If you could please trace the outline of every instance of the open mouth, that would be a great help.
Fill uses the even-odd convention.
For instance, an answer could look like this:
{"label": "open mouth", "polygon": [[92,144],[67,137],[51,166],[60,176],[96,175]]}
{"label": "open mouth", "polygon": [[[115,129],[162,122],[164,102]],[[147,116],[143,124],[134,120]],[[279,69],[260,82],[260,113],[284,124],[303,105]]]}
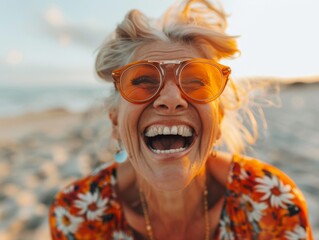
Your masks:
{"label": "open mouth", "polygon": [[190,147],[194,140],[194,129],[186,125],[162,126],[164,125],[154,125],[147,128],[144,133],[144,139],[149,149],[155,153],[160,154],[175,153],[183,151]]}

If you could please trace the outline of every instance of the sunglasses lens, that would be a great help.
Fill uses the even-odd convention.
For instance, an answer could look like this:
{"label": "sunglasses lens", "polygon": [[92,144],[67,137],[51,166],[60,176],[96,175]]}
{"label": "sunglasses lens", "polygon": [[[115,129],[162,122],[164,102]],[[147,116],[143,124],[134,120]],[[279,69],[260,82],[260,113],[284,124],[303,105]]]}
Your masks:
{"label": "sunglasses lens", "polygon": [[193,99],[198,101],[205,102],[213,100],[218,97],[220,93],[223,89],[224,84],[224,80],[220,71],[217,67],[208,63],[196,62],[192,63],[188,63],[182,70],[180,74],[180,80],[179,78],[181,88],[184,93],[189,97]]}
{"label": "sunglasses lens", "polygon": [[154,96],[158,91],[160,87],[161,83],[161,77],[159,70],[155,66],[145,63],[147,64],[142,64],[134,65],[130,67],[123,72],[121,76],[120,87],[122,92],[127,99],[131,101],[138,102],[143,102],[148,100]]}
{"label": "sunglasses lens", "polygon": [[[176,68],[179,85],[180,89],[186,96],[195,101],[204,103],[215,100],[222,92],[225,86],[230,70],[229,68],[220,69],[219,66],[206,60],[185,61],[185,65]],[[136,63],[126,67],[122,70],[115,71],[116,74],[120,74],[120,79],[118,87],[123,97],[127,100],[134,103],[142,103],[150,100],[157,95],[163,83],[162,74],[157,65],[151,62],[142,62],[140,63]],[[165,67],[166,63],[162,63],[161,68]]]}

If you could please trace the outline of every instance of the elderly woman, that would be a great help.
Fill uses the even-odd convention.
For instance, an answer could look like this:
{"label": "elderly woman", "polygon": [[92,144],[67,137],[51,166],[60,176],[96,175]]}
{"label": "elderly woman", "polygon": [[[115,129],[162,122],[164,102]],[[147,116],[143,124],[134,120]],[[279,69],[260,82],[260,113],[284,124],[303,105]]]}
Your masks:
{"label": "elderly woman", "polygon": [[[136,10],[129,12],[122,23],[118,25],[113,36],[102,46],[97,57],[96,70],[99,76],[108,81],[114,81],[115,92],[110,98],[109,116],[112,123],[112,136],[118,144],[119,148],[115,155],[116,162],[104,165],[90,175],[71,184],[57,195],[50,211],[50,224],[53,239],[234,239],[312,239],[305,201],[301,193],[292,180],[276,168],[255,159],[250,159],[239,154],[243,150],[244,144],[251,137],[242,123],[238,110],[242,97],[229,78],[231,69],[217,62],[222,58],[230,57],[238,52],[234,38],[224,33],[226,22],[224,12],[206,0],[187,0],[170,8],[161,19],[155,22]],[[230,153],[218,152],[214,149],[223,144],[228,147]],[[257,128],[254,124],[254,117],[249,113],[253,131]]]}

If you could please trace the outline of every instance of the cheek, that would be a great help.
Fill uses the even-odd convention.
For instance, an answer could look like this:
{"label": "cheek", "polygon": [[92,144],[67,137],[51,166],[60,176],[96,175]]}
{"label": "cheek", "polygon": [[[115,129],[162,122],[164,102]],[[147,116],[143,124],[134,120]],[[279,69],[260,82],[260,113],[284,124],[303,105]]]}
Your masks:
{"label": "cheek", "polygon": [[206,143],[202,145],[206,145],[209,151],[210,151],[214,144],[218,139],[220,135],[220,125],[219,114],[218,105],[216,102],[212,102],[214,103],[204,106],[202,113],[202,123],[203,129],[202,129],[204,141],[206,142]]}
{"label": "cheek", "polygon": [[133,134],[129,131],[133,131],[135,128],[132,127],[137,125],[133,123],[137,122],[136,111],[132,110],[133,109],[129,107],[128,104],[120,104],[119,109],[118,123],[120,136],[123,141],[127,136]]}
{"label": "cheek", "polygon": [[124,144],[126,149],[130,151],[134,147],[133,143],[137,143],[138,137],[139,137],[138,128],[138,123],[141,115],[143,111],[143,107],[141,105],[133,104],[129,103],[124,100],[122,100],[119,105],[118,125],[120,138]]}

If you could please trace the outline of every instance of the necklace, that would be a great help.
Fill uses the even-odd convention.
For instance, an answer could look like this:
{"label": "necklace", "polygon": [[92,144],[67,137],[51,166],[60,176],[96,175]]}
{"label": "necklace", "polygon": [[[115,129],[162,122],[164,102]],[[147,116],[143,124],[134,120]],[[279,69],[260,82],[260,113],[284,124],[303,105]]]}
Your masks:
{"label": "necklace", "polygon": [[[150,221],[150,219],[148,211],[144,194],[142,189],[140,187],[139,191],[142,208],[145,221],[146,228],[149,240],[155,240],[153,233],[152,227]],[[204,208],[205,228],[205,240],[209,240],[210,232],[210,228],[208,210],[208,199],[207,201],[208,195],[207,187],[205,184],[205,187],[203,195]]]}

